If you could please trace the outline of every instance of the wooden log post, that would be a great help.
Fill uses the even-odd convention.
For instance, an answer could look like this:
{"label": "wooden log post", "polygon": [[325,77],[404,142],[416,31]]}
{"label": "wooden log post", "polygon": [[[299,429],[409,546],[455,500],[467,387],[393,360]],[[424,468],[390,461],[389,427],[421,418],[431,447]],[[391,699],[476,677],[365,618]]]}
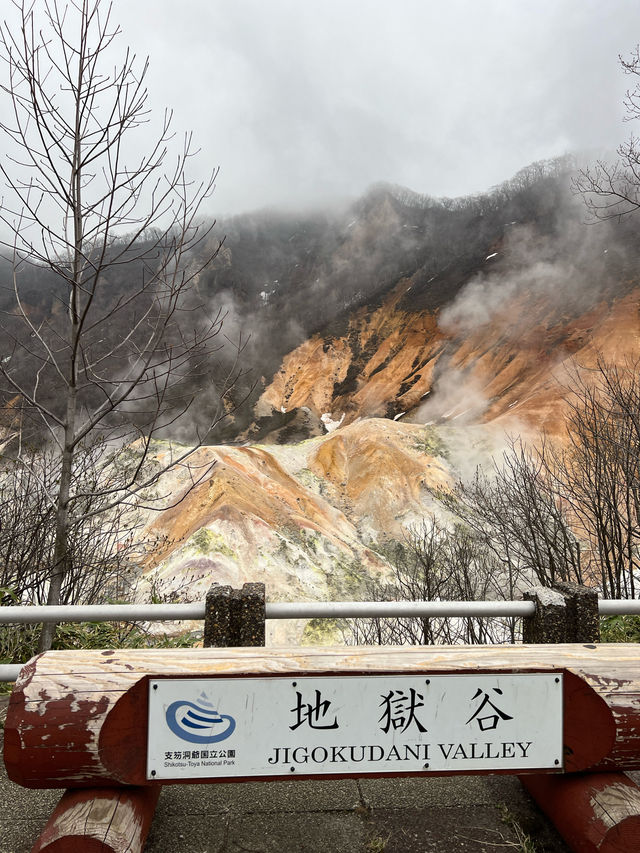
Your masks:
{"label": "wooden log post", "polygon": [[633,644],[545,645],[534,646],[385,647],[264,649],[255,648],[95,651],[51,651],[34,658],[23,670],[11,696],[5,727],[5,765],[10,779],[29,788],[123,785],[140,786],[160,784],[147,777],[147,734],[150,678],[216,678],[340,675],[518,673],[562,673],[564,770],[571,773],[587,770],[640,769],[640,646]]}
{"label": "wooden log post", "polygon": [[600,639],[597,591],[585,587],[567,583],[559,583],[554,588],[536,587],[524,591],[523,598],[535,602],[536,608],[535,616],[523,619],[523,642],[541,644],[574,643],[598,643]]}
{"label": "wooden log post", "polygon": [[205,647],[232,647],[265,646],[265,585],[260,583],[245,583],[240,591],[229,586],[211,586],[206,597],[204,634],[203,643]]}
{"label": "wooden log post", "polygon": [[[571,847],[585,853],[636,853],[640,844],[640,790],[623,772],[594,773],[559,776],[543,775],[520,775],[520,781]],[[536,612],[533,618],[523,620],[523,640],[532,643],[550,643],[571,642],[591,644],[600,642],[600,634],[597,592],[586,587],[568,583],[559,583],[553,589],[537,588],[529,591],[524,596],[536,603]],[[588,721],[584,720],[582,724],[587,732]]]}
{"label": "wooden log post", "polygon": [[68,790],[61,799],[30,853],[142,853],[151,824],[160,792],[161,786],[131,788],[93,788],[82,790]]}
{"label": "wooden log post", "polygon": [[520,781],[542,810],[550,819],[571,849],[583,853],[636,853],[640,848],[640,788],[623,772],[607,772],[556,776],[539,775],[521,776]]}

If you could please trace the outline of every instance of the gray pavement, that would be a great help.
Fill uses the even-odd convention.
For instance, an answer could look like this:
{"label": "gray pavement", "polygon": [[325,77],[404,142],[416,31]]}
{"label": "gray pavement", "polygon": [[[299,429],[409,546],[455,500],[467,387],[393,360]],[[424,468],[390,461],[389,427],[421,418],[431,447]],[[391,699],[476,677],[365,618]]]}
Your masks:
{"label": "gray pavement", "polygon": [[463,853],[511,850],[526,852],[518,833],[527,834],[538,841],[540,853],[565,853],[567,849],[533,806],[515,777],[475,777],[416,779],[374,779],[256,783],[166,788],[163,792],[146,849],[150,853],[220,853],[290,851],[309,853],[377,853],[425,853],[429,851]]}
{"label": "gray pavement", "polygon": [[[512,776],[461,777],[405,779],[370,779],[331,781],[281,781],[254,783],[168,786],[163,789],[147,844],[145,853],[270,853],[274,851],[297,853],[484,853],[511,851],[515,853],[568,853],[566,848]],[[3,763],[0,768],[0,853],[28,853],[61,795],[60,791],[27,791],[7,779]],[[524,835],[536,841],[537,847],[524,846]]]}

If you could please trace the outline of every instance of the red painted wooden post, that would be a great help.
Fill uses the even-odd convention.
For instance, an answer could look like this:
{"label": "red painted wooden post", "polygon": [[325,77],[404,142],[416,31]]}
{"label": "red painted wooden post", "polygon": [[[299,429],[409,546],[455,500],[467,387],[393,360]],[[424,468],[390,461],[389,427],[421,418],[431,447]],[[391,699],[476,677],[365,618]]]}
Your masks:
{"label": "red painted wooden post", "polygon": [[114,652],[48,652],[29,662],[12,692],[5,728],[5,762],[10,779],[25,786],[36,788],[150,784],[146,775],[146,740],[149,677],[263,676],[293,674],[419,673],[522,672],[562,671],[564,675],[564,747],[566,771],[640,768],[640,647],[634,644],[446,647],[275,649],[244,648],[232,649],[129,650]]}
{"label": "red painted wooden post", "polygon": [[520,780],[539,806],[545,812],[572,850],[582,853],[637,853],[640,848],[640,788],[623,772],[604,772],[560,776],[544,775],[521,776]]}
{"label": "red painted wooden post", "polygon": [[142,853],[153,817],[160,792],[161,785],[143,788],[94,788],[79,790],[69,790],[65,792],[33,848],[31,853],[126,853]]}

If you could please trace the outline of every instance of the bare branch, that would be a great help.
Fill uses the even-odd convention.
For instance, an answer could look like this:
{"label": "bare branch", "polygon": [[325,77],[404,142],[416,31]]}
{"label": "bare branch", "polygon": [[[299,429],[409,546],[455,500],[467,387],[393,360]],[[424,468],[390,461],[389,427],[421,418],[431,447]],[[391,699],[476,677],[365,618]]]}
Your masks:
{"label": "bare branch", "polygon": [[[132,165],[126,151],[130,132],[148,123],[147,59],[140,63],[129,48],[114,70],[108,57],[121,32],[111,21],[111,4],[102,0],[74,0],[65,6],[54,0],[15,0],[21,23],[17,30],[5,24],[0,30],[0,49],[8,74],[0,89],[9,102],[0,131],[15,148],[0,168],[10,196],[2,205],[0,218],[12,231],[13,294],[13,310],[6,311],[3,332],[15,352],[8,361],[0,361],[0,376],[53,436],[55,483],[47,485],[51,508],[48,520],[52,548],[47,601],[57,603],[74,571],[71,538],[80,530],[133,505],[174,465],[190,465],[200,441],[234,406],[225,404],[212,412],[195,447],[181,450],[165,465],[148,469],[149,452],[153,439],[190,411],[199,379],[217,348],[224,316],[214,310],[210,320],[192,291],[200,275],[221,248],[203,254],[213,225],[200,222],[200,209],[213,190],[216,173],[203,183],[192,184],[185,173],[195,152],[188,133],[170,170],[166,170],[168,151],[174,140],[171,111],[167,111],[146,153]],[[53,309],[43,317],[33,307],[22,288],[22,273],[26,269],[47,270]],[[117,475],[110,465],[118,461],[118,450],[135,436],[141,449],[136,463]],[[216,392],[224,402],[239,373],[234,364]],[[118,273],[125,265],[137,271],[135,287],[123,288]],[[198,484],[210,468],[194,469],[192,485]],[[42,647],[49,645],[52,635],[43,632]]]}

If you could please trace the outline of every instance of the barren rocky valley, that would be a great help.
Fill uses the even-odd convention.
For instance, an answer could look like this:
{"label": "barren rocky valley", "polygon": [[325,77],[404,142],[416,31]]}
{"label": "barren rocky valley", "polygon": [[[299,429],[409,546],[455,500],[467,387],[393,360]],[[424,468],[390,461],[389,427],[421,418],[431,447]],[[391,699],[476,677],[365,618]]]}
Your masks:
{"label": "barren rocky valley", "polygon": [[[441,498],[459,479],[472,478],[479,464],[486,472],[516,436],[534,446],[544,440],[560,446],[566,442],[566,418],[576,377],[591,377],[599,360],[632,365],[640,355],[638,255],[633,227],[627,221],[587,224],[581,199],[569,194],[570,168],[566,162],[537,164],[486,196],[445,204],[393,187],[378,187],[346,212],[305,221],[285,215],[233,219],[221,256],[199,282],[200,291],[224,303],[229,334],[241,330],[246,336],[247,387],[258,379],[254,389],[190,461],[204,474],[192,489],[193,475],[183,466],[162,479],[157,492],[171,495],[171,508],[147,514],[142,538],[152,543],[143,562],[143,585],[199,599],[211,583],[238,585],[248,581],[265,582],[269,601],[356,599],[366,595],[365,579],[385,579],[391,571],[387,551],[428,515],[452,526],[454,520]],[[334,626],[313,624],[274,627],[271,641],[323,642],[339,638]],[[169,436],[154,447],[159,462],[179,447]]]}

